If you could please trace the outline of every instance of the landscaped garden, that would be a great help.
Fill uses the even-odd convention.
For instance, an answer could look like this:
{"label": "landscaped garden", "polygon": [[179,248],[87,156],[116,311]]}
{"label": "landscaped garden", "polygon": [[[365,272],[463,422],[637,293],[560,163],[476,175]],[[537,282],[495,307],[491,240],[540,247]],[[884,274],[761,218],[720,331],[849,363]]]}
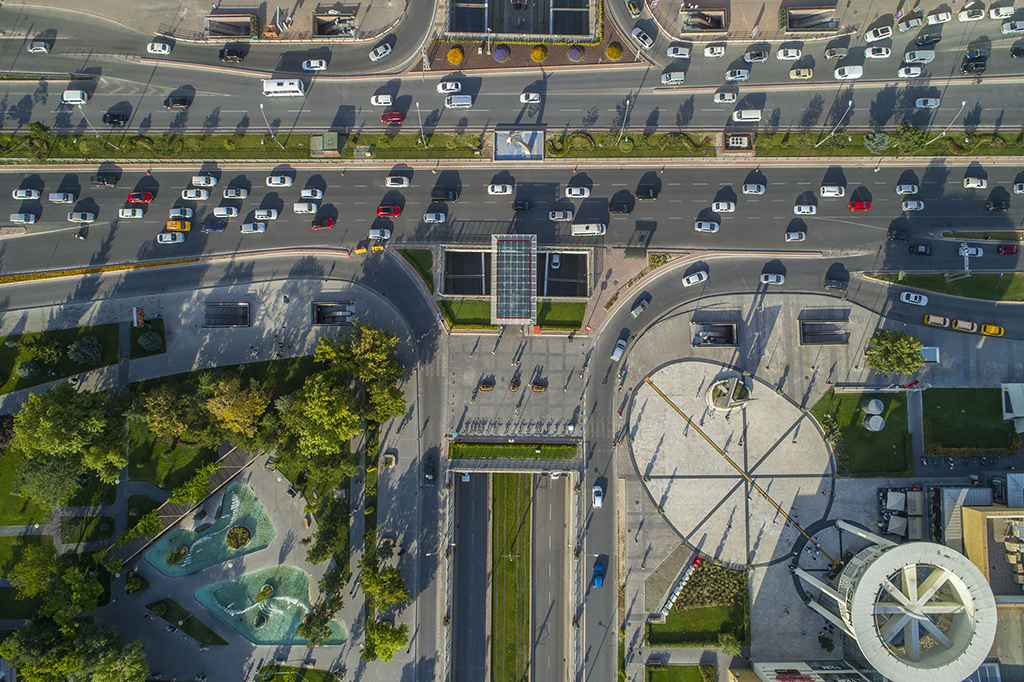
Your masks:
{"label": "landscaped garden", "polygon": [[715,667],[711,665],[671,665],[669,666],[649,666],[645,667],[646,682],[715,682]]}
{"label": "landscaped garden", "polygon": [[227,642],[195,616],[171,599],[167,598],[145,605],[152,616],[161,618],[173,626],[178,628],[201,644],[207,646],[227,646]]}
{"label": "landscaped garden", "polygon": [[109,324],[100,326],[55,330],[0,337],[0,394],[27,388],[111,364],[117,361],[119,352],[119,324]]}
{"label": "landscaped garden", "polygon": [[652,646],[723,646],[723,638],[730,639],[741,645],[749,643],[749,601],[746,571],[727,568],[706,560],[696,567],[663,623],[652,623],[647,625],[647,643]]}
{"label": "landscaped garden", "polygon": [[61,542],[68,544],[108,540],[114,536],[114,519],[109,516],[61,516]]}
{"label": "landscaped garden", "polygon": [[[912,471],[912,447],[908,430],[908,416],[905,393],[838,393],[831,389],[811,408],[811,413],[822,427],[836,457],[840,474],[858,477],[901,476],[909,475]],[[864,415],[862,405],[869,399],[879,399],[883,405],[882,414],[886,426],[879,432],[871,432],[863,427]]]}
{"label": "landscaped garden", "polygon": [[926,454],[944,456],[1015,456],[1020,448],[1020,436],[1015,433],[1011,422],[1002,420],[1001,392],[1000,388],[930,388],[922,393],[923,409],[923,434]]}
{"label": "landscaped garden", "polygon": [[545,444],[465,443],[457,442],[451,444],[448,451],[449,459],[573,459],[577,454],[577,446],[569,444]]}

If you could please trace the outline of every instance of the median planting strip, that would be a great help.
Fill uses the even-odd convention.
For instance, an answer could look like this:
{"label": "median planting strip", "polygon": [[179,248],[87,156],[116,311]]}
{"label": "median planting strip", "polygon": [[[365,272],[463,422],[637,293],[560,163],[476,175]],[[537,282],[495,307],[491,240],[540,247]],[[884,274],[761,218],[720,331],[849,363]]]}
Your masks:
{"label": "median planting strip", "polygon": [[577,449],[575,445],[567,444],[518,444],[458,443],[452,443],[449,448],[449,459],[544,459],[548,460],[561,459],[573,459],[576,455]]}
{"label": "median planting strip", "polygon": [[229,643],[173,600],[168,598],[147,605],[146,608],[154,615],[158,616],[191,637],[204,646],[225,646]]}
{"label": "median planting strip", "polygon": [[891,273],[868,275],[875,279],[900,285],[911,288],[943,294],[984,300],[1014,302],[1024,302],[1024,273],[973,273],[971,277],[952,281],[947,281],[944,274],[910,274],[901,276]]}
{"label": "median planting strip", "polygon": [[492,575],[491,583],[492,611],[491,635],[492,639],[492,681],[497,682],[519,682],[529,677],[531,619],[530,615],[531,593],[530,577],[531,557],[531,520],[532,474],[493,474]]}

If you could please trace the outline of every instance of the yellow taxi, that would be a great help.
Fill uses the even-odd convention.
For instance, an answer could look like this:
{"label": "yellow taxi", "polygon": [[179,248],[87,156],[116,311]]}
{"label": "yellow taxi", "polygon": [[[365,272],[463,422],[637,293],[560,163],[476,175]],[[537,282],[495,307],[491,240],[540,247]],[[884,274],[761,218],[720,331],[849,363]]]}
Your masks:
{"label": "yellow taxi", "polygon": [[945,328],[950,326],[950,320],[943,316],[928,314],[924,316],[924,323],[927,325]]}
{"label": "yellow taxi", "polygon": [[979,328],[979,325],[969,320],[954,319],[952,323],[952,329],[958,331],[973,333],[977,332]]}
{"label": "yellow taxi", "polygon": [[171,220],[166,222],[165,229],[169,231],[186,232],[191,230],[191,222],[186,220],[178,221],[180,220]]}
{"label": "yellow taxi", "polygon": [[980,333],[984,335],[999,337],[1003,336],[1005,330],[1001,326],[988,324],[983,324],[980,329]]}
{"label": "yellow taxi", "polygon": [[813,69],[806,67],[792,68],[789,74],[790,79],[795,80],[806,80],[812,78],[813,74]]}

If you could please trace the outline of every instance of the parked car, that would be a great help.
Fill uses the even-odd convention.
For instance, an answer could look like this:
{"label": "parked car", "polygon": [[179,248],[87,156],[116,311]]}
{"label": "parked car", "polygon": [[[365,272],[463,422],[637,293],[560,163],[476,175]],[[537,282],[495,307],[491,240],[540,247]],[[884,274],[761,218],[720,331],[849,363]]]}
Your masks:
{"label": "parked car", "polygon": [[952,14],[947,11],[940,11],[927,16],[927,25],[938,25],[946,23],[952,20]]}
{"label": "parked car", "polygon": [[604,493],[603,487],[599,484],[595,484],[592,491],[593,497],[593,508],[598,509],[602,508],[603,505]]}
{"label": "parked car", "polygon": [[314,218],[311,224],[312,230],[327,229],[333,227],[334,223],[334,219],[330,217]]}
{"label": "parked car", "polygon": [[812,204],[798,204],[794,206],[793,211],[795,215],[816,215],[816,205]]}
{"label": "parked car", "polygon": [[915,65],[907,65],[899,68],[896,75],[900,78],[914,78],[922,76],[923,71],[922,67]]}
{"label": "parked car", "polygon": [[996,212],[1001,212],[1009,210],[1010,202],[1008,199],[992,199],[985,202],[985,206],[986,210]]}
{"label": "parked car", "polygon": [[685,46],[674,46],[669,47],[666,52],[666,54],[669,58],[678,59],[689,59],[691,55],[690,48]]}
{"label": "parked car", "polygon": [[41,192],[38,190],[27,188],[21,188],[12,190],[12,197],[16,200],[38,200],[41,196]]}
{"label": "parked car", "polygon": [[640,28],[634,28],[631,33],[631,37],[639,43],[643,49],[650,49],[654,44],[654,40],[649,36]]}
{"label": "parked car", "polygon": [[294,181],[292,177],[281,175],[271,175],[266,178],[266,187],[277,187],[284,188],[291,187]]}
{"label": "parked car", "polygon": [[433,455],[428,455],[424,461],[423,476],[424,474],[424,485],[432,487],[436,485],[436,474],[437,465],[436,460]]}
{"label": "parked car", "polygon": [[755,183],[747,183],[742,186],[742,194],[747,195],[763,195],[766,189],[763,184]]}
{"label": "parked car", "polygon": [[902,211],[914,212],[918,211],[923,210],[924,206],[924,202],[920,200],[906,200],[902,202]]}
{"label": "parked car", "polygon": [[966,249],[962,246],[958,248],[958,256],[962,257],[967,256],[973,258],[979,258],[983,256],[983,248],[969,245]]}
{"label": "parked car", "polygon": [[782,61],[796,61],[800,59],[802,55],[802,51],[797,48],[781,48],[776,53],[777,60]]}
{"label": "parked car", "polygon": [[976,7],[962,10],[958,14],[958,18],[960,22],[968,22],[980,20],[985,17],[985,9]]}
{"label": "parked car", "polygon": [[129,118],[128,114],[120,112],[108,112],[103,114],[102,121],[104,124],[116,127],[127,125]]}
{"label": "parked car", "polygon": [[512,185],[508,184],[489,184],[487,191],[488,195],[495,196],[504,196],[511,195],[513,191]]}
{"label": "parked car", "polygon": [[386,177],[384,185],[388,188],[404,188],[409,187],[411,181],[408,177],[402,176],[392,175]]}
{"label": "parked car", "polygon": [[980,331],[981,335],[1000,337],[1004,335],[1005,331],[1003,327],[992,324],[981,324]]}
{"label": "parked car", "polygon": [[452,81],[441,81],[436,85],[437,92],[441,94],[455,94],[461,92],[462,87],[460,82]]}
{"label": "parked car", "polygon": [[399,217],[401,214],[401,207],[396,205],[379,205],[377,209],[377,217]]}
{"label": "parked car", "polygon": [[893,30],[891,26],[882,26],[870,30],[866,32],[865,37],[866,42],[871,43],[891,37],[893,33]]}
{"label": "parked car", "polygon": [[603,582],[605,571],[604,566],[599,561],[595,561],[592,578],[592,588],[599,588],[603,586]]}
{"label": "parked car", "polygon": [[865,52],[865,57],[872,59],[888,59],[891,55],[891,48],[883,46],[870,46]]}
{"label": "parked car", "polygon": [[849,210],[851,211],[860,212],[869,211],[871,207],[871,202],[867,200],[851,200],[849,203]]}
{"label": "parked car", "polygon": [[570,186],[565,188],[565,197],[572,199],[576,198],[585,199],[590,197],[590,188],[582,186]]}
{"label": "parked car", "polygon": [[158,41],[147,43],[146,50],[148,54],[157,55],[169,55],[172,48],[170,44]]}
{"label": "parked car", "polygon": [[202,201],[208,199],[210,195],[209,191],[205,189],[191,188],[182,190],[181,195],[182,199],[187,200]]}
{"label": "parked car", "polygon": [[919,191],[919,186],[911,183],[901,183],[896,185],[895,191],[897,195],[916,195]]}
{"label": "parked car", "polygon": [[743,69],[730,69],[725,74],[725,81],[734,82],[744,81],[748,79],[750,74],[749,70]]}
{"label": "parked car", "polygon": [[704,56],[708,58],[716,58],[724,56],[725,52],[725,45],[713,44],[705,47],[704,52]]}
{"label": "parked car", "polygon": [[928,301],[927,295],[906,291],[905,291],[900,294],[900,301],[909,305],[922,306],[926,306]]}
{"label": "parked car", "polygon": [[732,92],[716,92],[713,96],[713,102],[717,104],[728,104],[735,103],[738,98],[736,93]]}
{"label": "parked car", "polygon": [[144,213],[143,209],[136,207],[123,207],[118,210],[118,218],[127,219],[139,219],[143,217]]}
{"label": "parked car", "polygon": [[997,253],[1001,255],[1017,255],[1020,253],[1020,249],[1019,245],[1002,244],[997,247]]}
{"label": "parked car", "polygon": [[162,232],[157,235],[156,240],[158,244],[165,245],[182,244],[185,240],[185,235],[180,232]]}
{"label": "parked car", "polygon": [[801,242],[805,241],[806,237],[806,232],[802,231],[787,231],[785,234],[785,243],[796,242]]}
{"label": "parked car", "polygon": [[863,67],[859,65],[851,65],[849,66],[842,66],[835,69],[834,74],[835,79],[840,80],[853,80],[861,78],[863,75]]}
{"label": "parked car", "polygon": [[240,63],[244,61],[246,54],[246,52],[244,48],[236,46],[226,46],[220,50],[219,55],[220,61],[227,63]]}
{"label": "parked car", "polygon": [[918,98],[915,102],[915,108],[920,109],[937,109],[940,105],[940,98]]}
{"label": "parked car", "polygon": [[769,55],[769,51],[757,50],[752,50],[745,53],[743,57],[744,61],[748,63],[762,63],[767,61]]}
{"label": "parked car", "polygon": [[899,22],[897,26],[900,32],[905,32],[919,28],[923,25],[923,18],[918,17],[904,19],[903,21]]}

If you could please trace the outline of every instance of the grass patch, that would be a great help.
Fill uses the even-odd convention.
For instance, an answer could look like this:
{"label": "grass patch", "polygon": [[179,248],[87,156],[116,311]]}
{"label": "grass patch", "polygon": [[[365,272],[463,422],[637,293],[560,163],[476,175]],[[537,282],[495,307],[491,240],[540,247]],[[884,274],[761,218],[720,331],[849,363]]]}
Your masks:
{"label": "grass patch", "polygon": [[577,449],[575,445],[561,444],[532,445],[528,444],[499,444],[477,443],[452,443],[449,449],[449,459],[573,459],[576,455]]}
{"label": "grass patch", "polygon": [[491,307],[489,301],[456,299],[452,300],[443,300],[439,302],[442,311],[451,327],[456,328],[476,328],[497,329],[497,326],[491,324]]}
{"label": "grass patch", "polygon": [[188,635],[192,637],[201,644],[211,646],[224,646],[228,643],[194,616],[171,599],[167,598],[153,603],[147,604],[146,608],[151,610],[158,604],[166,605],[166,611],[161,617],[166,621]]}
{"label": "grass patch", "polygon": [[53,546],[53,539],[48,535],[24,535],[20,536],[0,537],[0,577],[6,576],[11,567],[19,561],[26,548],[31,545],[49,544]]}
{"label": "grass patch", "polygon": [[217,459],[217,447],[194,446],[180,443],[170,443],[150,432],[144,422],[129,422],[129,462],[128,469],[130,479],[136,481],[146,481],[166,490],[172,490],[189,478],[202,466]]}
{"label": "grass patch", "polygon": [[112,516],[61,516],[61,541],[66,544],[75,544],[85,542],[109,540],[113,537],[115,525]]}
{"label": "grass patch", "polygon": [[[0,387],[0,394],[20,390],[112,364],[119,359],[119,323],[100,326],[64,329],[0,337],[0,380],[4,381]],[[80,365],[67,357],[67,349],[70,344],[86,336],[95,337],[102,343],[103,351],[100,362],[95,365]],[[33,348],[41,345],[52,346],[62,351],[60,359],[51,363],[38,359]],[[17,376],[15,370],[20,362],[34,361],[40,369],[34,376],[24,379]]]}
{"label": "grass patch", "polygon": [[998,242],[1020,242],[1024,241],[1024,230],[1004,230],[982,231],[947,230],[942,232],[942,237],[951,238],[975,240],[990,240]]}
{"label": "grass patch", "polygon": [[399,252],[405,260],[409,262],[420,275],[432,295],[434,293],[433,272],[433,251],[426,249],[418,249],[416,250],[399,250]]}
{"label": "grass patch", "polygon": [[945,455],[978,455],[1011,456],[1016,454],[1020,445],[1020,438],[1015,434],[1010,422],[1002,420],[1000,388],[932,388],[922,393],[925,450],[928,454]]}
{"label": "grass patch", "polygon": [[529,675],[530,629],[530,594],[531,540],[530,503],[532,491],[532,476],[528,474],[493,474],[492,585],[492,682],[519,682]]}
{"label": "grass patch", "polygon": [[671,665],[669,666],[659,666],[645,667],[645,682],[713,682],[715,678],[714,667],[710,665]]}
{"label": "grass patch", "polygon": [[619,131],[602,133],[577,131],[549,137],[545,145],[547,155],[556,158],[608,158],[707,157],[717,156],[713,138],[706,135],[673,132],[646,134],[629,132],[620,136]]}
{"label": "grass patch", "polygon": [[537,324],[543,328],[550,329],[579,330],[582,325],[586,310],[586,302],[539,302],[537,310]]}
{"label": "grass patch", "polygon": [[161,506],[160,502],[146,495],[137,494],[129,496],[127,504],[128,520],[128,526],[131,527],[143,516],[149,512]]}
{"label": "grass patch", "polygon": [[[918,157],[955,156],[959,154],[988,155],[1024,155],[1024,133],[1012,134],[979,133],[971,136],[973,142],[966,148],[962,145],[964,136],[960,134],[937,140],[930,145],[908,150],[891,147],[880,153],[871,153],[864,146],[865,133],[845,131],[831,137],[817,148],[814,147],[828,136],[823,132],[792,132],[758,133],[754,143],[755,155],[761,157],[820,156],[873,157]],[[891,128],[888,132],[894,143],[898,137]]]}
{"label": "grass patch", "polygon": [[147,589],[150,585],[149,581],[142,576],[137,570],[133,568],[128,571],[126,578],[125,590],[126,594],[133,594]]}
{"label": "grass patch", "polygon": [[733,634],[740,643],[748,643],[748,615],[746,605],[746,593],[742,602],[733,605],[681,610],[677,608],[671,609],[664,623],[647,623],[647,643],[651,646],[717,646],[719,634]]}
{"label": "grass patch", "polygon": [[30,599],[23,600],[19,600],[16,595],[16,590],[12,587],[0,587],[0,599],[4,605],[4,609],[3,614],[5,619],[31,619],[36,615],[43,601],[43,597],[34,597]]}
{"label": "grass patch", "polygon": [[373,146],[372,157],[380,159],[444,158],[470,158],[479,156],[482,149],[480,136],[468,133],[435,133],[427,135],[427,148],[420,142],[418,133],[360,133],[348,137],[346,145],[340,152],[341,158],[352,158],[356,147]]}
{"label": "grass patch", "polygon": [[[143,327],[130,326],[130,358],[136,359],[164,353],[166,352],[166,341],[164,323],[163,317],[146,321]],[[151,351],[144,348],[139,344],[139,339],[144,334],[151,331],[157,333],[161,339],[161,343],[159,347]]]}
{"label": "grass patch", "polygon": [[268,665],[261,668],[257,678],[262,682],[338,682],[331,672],[312,668],[303,668],[275,665]]}
{"label": "grass patch", "polygon": [[5,526],[30,525],[37,523],[47,523],[52,517],[52,511],[32,501],[21,497],[15,493],[17,470],[23,458],[21,454],[12,450],[8,450],[0,456],[0,525]]}
{"label": "grass patch", "polygon": [[901,280],[898,274],[881,273],[872,276],[879,280],[894,283],[898,282],[904,286],[940,293],[985,300],[1004,301],[1024,301],[1024,273],[1007,273],[1003,275],[995,273],[975,273],[970,277],[948,282],[943,274],[918,274],[904,275]]}
{"label": "grass patch", "polygon": [[116,499],[116,484],[108,484],[101,481],[95,473],[85,473],[80,480],[80,488],[71,499],[69,505],[79,507],[100,507],[113,505]]}
{"label": "grass patch", "polygon": [[[912,449],[908,427],[908,418],[905,395],[880,393],[837,393],[831,389],[812,408],[811,413],[827,433],[826,416],[830,416],[836,420],[842,441],[842,448],[833,447],[839,460],[840,472],[853,476],[907,476],[912,472],[911,460]],[[875,398],[882,401],[885,426],[880,433],[868,432],[862,425],[864,413],[861,409],[862,402]]]}

